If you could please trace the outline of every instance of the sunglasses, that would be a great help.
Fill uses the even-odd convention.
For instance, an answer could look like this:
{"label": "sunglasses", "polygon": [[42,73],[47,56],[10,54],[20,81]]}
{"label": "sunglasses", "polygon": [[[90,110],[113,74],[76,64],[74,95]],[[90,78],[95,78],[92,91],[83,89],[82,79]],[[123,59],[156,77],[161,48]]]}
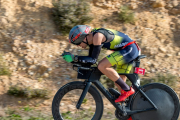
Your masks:
{"label": "sunglasses", "polygon": [[72,42],[72,43],[76,45],[80,45],[82,42],[88,45],[88,43],[83,41],[85,37],[87,42],[87,35],[84,36],[80,36],[79,38]]}

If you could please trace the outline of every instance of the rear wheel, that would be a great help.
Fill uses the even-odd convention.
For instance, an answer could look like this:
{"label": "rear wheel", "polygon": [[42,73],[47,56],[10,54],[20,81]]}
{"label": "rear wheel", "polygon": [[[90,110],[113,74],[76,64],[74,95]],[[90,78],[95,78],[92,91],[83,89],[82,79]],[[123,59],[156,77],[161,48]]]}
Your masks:
{"label": "rear wheel", "polygon": [[[132,116],[133,120],[171,120],[177,120],[179,115],[180,106],[179,104],[179,100],[176,94],[169,86],[159,83],[151,83],[153,84],[148,84],[142,87],[145,93],[157,107],[159,109],[157,110],[151,111],[134,114]],[[139,110],[151,108],[153,107],[139,91],[135,96],[133,101],[132,102],[131,106],[131,110]]]}
{"label": "rear wheel", "polygon": [[83,102],[81,105],[80,109],[78,109],[77,110],[76,105],[85,87],[85,83],[81,82],[72,82],[65,85],[61,88],[59,90],[56,94],[53,100],[52,107],[52,113],[55,120],[67,120],[71,119],[76,120],[100,120],[103,112],[103,103],[101,95],[99,93],[96,88],[92,86],[90,87],[88,92],[85,97]]}

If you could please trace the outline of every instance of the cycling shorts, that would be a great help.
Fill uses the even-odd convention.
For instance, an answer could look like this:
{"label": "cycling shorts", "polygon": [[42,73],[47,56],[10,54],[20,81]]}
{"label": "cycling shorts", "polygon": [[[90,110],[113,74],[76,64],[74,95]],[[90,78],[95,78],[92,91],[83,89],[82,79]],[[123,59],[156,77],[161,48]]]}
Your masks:
{"label": "cycling shorts", "polygon": [[139,53],[139,52],[136,45],[135,44],[131,44],[133,45],[130,45],[119,51],[116,51],[106,57],[111,64],[112,66],[117,65],[116,71],[119,73],[130,73],[131,70],[133,65],[131,64],[133,64],[133,60],[138,57]]}

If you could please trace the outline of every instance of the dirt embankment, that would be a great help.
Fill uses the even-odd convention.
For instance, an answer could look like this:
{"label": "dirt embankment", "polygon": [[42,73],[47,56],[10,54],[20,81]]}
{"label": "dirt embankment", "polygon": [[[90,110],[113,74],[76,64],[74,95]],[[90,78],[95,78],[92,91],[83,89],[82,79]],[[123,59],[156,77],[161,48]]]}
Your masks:
{"label": "dirt embankment", "polygon": [[[12,72],[12,76],[8,77],[0,77],[0,105],[3,105],[2,109],[6,108],[9,105],[16,106],[29,104],[26,99],[16,98],[6,95],[7,91],[10,86],[18,84],[26,87],[37,88],[46,88],[51,90],[51,96],[53,96],[59,87],[65,83],[70,81],[76,79],[76,72],[73,72],[71,65],[67,64],[60,56],[64,50],[70,51],[75,54],[86,53],[86,51],[68,43],[67,36],[62,36],[61,32],[58,31],[55,26],[51,16],[52,0],[0,0],[0,49],[4,54],[4,59]],[[153,74],[158,72],[163,73],[170,73],[180,78],[180,13],[180,1],[174,0],[132,0],[93,0],[91,7],[94,15],[94,20],[89,24],[93,27],[104,27],[118,30],[127,34],[139,44],[142,50],[142,53],[147,55],[147,58],[142,60],[141,66],[147,70],[146,77],[149,77]],[[119,6],[127,4],[134,11],[137,20],[134,25],[130,24],[124,24],[117,19]],[[38,102],[42,107],[46,106],[50,111],[51,101],[53,99],[33,102],[32,106]],[[17,103],[22,100],[24,104]]]}

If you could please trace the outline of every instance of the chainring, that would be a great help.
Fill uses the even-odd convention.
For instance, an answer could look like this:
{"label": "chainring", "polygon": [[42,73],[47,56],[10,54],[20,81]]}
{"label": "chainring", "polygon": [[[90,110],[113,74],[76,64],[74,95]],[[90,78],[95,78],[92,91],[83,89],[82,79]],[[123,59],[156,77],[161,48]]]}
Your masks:
{"label": "chainring", "polygon": [[117,110],[115,110],[115,115],[118,120],[126,120],[130,117],[128,116],[124,116]]}

